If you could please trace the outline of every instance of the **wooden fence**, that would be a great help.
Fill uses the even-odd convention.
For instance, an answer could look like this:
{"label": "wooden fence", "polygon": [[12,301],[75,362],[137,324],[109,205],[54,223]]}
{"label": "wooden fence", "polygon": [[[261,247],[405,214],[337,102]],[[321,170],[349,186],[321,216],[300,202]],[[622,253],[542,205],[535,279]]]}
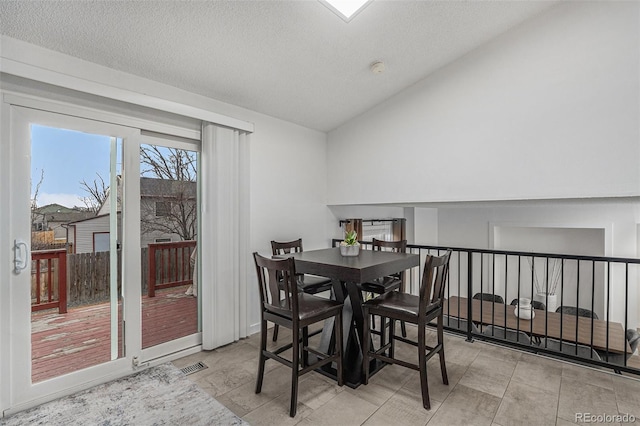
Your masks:
{"label": "wooden fence", "polygon": [[[68,255],[69,286],[69,295],[68,300],[70,305],[73,306],[90,303],[95,303],[109,300],[110,296],[110,282],[111,278],[110,265],[110,251],[103,252],[72,254]],[[118,250],[118,275],[117,279],[118,293],[120,293],[122,280],[121,279],[121,250]]]}

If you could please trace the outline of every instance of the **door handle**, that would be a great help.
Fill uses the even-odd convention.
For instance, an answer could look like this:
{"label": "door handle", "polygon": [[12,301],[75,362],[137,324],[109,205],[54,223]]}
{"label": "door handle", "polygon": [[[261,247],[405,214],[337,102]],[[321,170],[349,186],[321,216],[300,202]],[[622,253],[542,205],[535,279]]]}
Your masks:
{"label": "door handle", "polygon": [[[14,242],[14,272],[17,274],[26,269],[29,263],[30,257],[30,253],[29,248],[27,243],[21,240],[16,239]],[[22,255],[24,252],[24,258]]]}

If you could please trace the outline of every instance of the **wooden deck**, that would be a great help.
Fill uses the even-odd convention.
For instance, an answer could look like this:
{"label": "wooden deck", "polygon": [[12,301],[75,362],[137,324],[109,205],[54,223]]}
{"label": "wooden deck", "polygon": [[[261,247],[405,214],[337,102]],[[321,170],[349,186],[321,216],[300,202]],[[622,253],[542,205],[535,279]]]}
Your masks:
{"label": "wooden deck", "polygon": [[[59,314],[57,310],[40,311],[32,313],[32,381],[37,382],[99,364],[110,360],[110,307],[108,303],[103,303],[73,308],[70,308],[66,314]],[[157,291],[156,297],[142,296],[142,346],[146,348],[197,332],[197,298],[185,295],[188,285]],[[122,357],[122,319],[121,304],[119,304],[119,352]]]}

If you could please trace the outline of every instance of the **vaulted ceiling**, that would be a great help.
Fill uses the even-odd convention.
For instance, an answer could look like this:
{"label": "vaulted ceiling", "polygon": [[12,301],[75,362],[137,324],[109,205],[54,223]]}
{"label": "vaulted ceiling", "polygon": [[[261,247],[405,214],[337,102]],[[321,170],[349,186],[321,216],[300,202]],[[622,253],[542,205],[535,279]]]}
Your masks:
{"label": "vaulted ceiling", "polygon": [[[25,1],[2,0],[0,4],[0,33],[5,35],[89,61],[322,131],[329,131],[423,79],[436,70],[556,4],[550,1],[373,1],[348,24],[318,1]],[[385,61],[386,72],[373,74],[368,67],[376,60]]]}

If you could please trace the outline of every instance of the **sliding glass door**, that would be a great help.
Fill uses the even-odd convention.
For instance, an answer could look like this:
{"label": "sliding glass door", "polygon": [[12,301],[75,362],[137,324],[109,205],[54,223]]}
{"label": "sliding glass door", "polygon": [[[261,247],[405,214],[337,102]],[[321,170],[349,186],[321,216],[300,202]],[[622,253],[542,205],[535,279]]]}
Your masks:
{"label": "sliding glass door", "polygon": [[80,117],[85,110],[78,108],[74,116],[17,106],[10,106],[10,139],[1,162],[10,172],[10,197],[8,243],[12,245],[13,269],[10,285],[10,329],[11,411],[17,411],[47,400],[125,375],[184,350],[201,344],[201,322],[198,237],[199,221],[199,140],[148,133],[139,129]]}
{"label": "sliding glass door", "polygon": [[126,182],[131,169],[137,170],[138,164],[125,164],[126,150],[138,151],[139,130],[26,108],[11,107],[10,167],[11,171],[11,241],[13,246],[14,268],[12,287],[12,384],[14,405],[27,404],[41,397],[63,391],[105,376],[121,374],[130,370],[135,347],[127,345],[125,338],[136,326],[135,304],[136,295],[126,287],[136,284],[140,266],[129,261],[131,254],[139,253],[138,239],[125,236],[125,220],[129,206],[125,196]]}

